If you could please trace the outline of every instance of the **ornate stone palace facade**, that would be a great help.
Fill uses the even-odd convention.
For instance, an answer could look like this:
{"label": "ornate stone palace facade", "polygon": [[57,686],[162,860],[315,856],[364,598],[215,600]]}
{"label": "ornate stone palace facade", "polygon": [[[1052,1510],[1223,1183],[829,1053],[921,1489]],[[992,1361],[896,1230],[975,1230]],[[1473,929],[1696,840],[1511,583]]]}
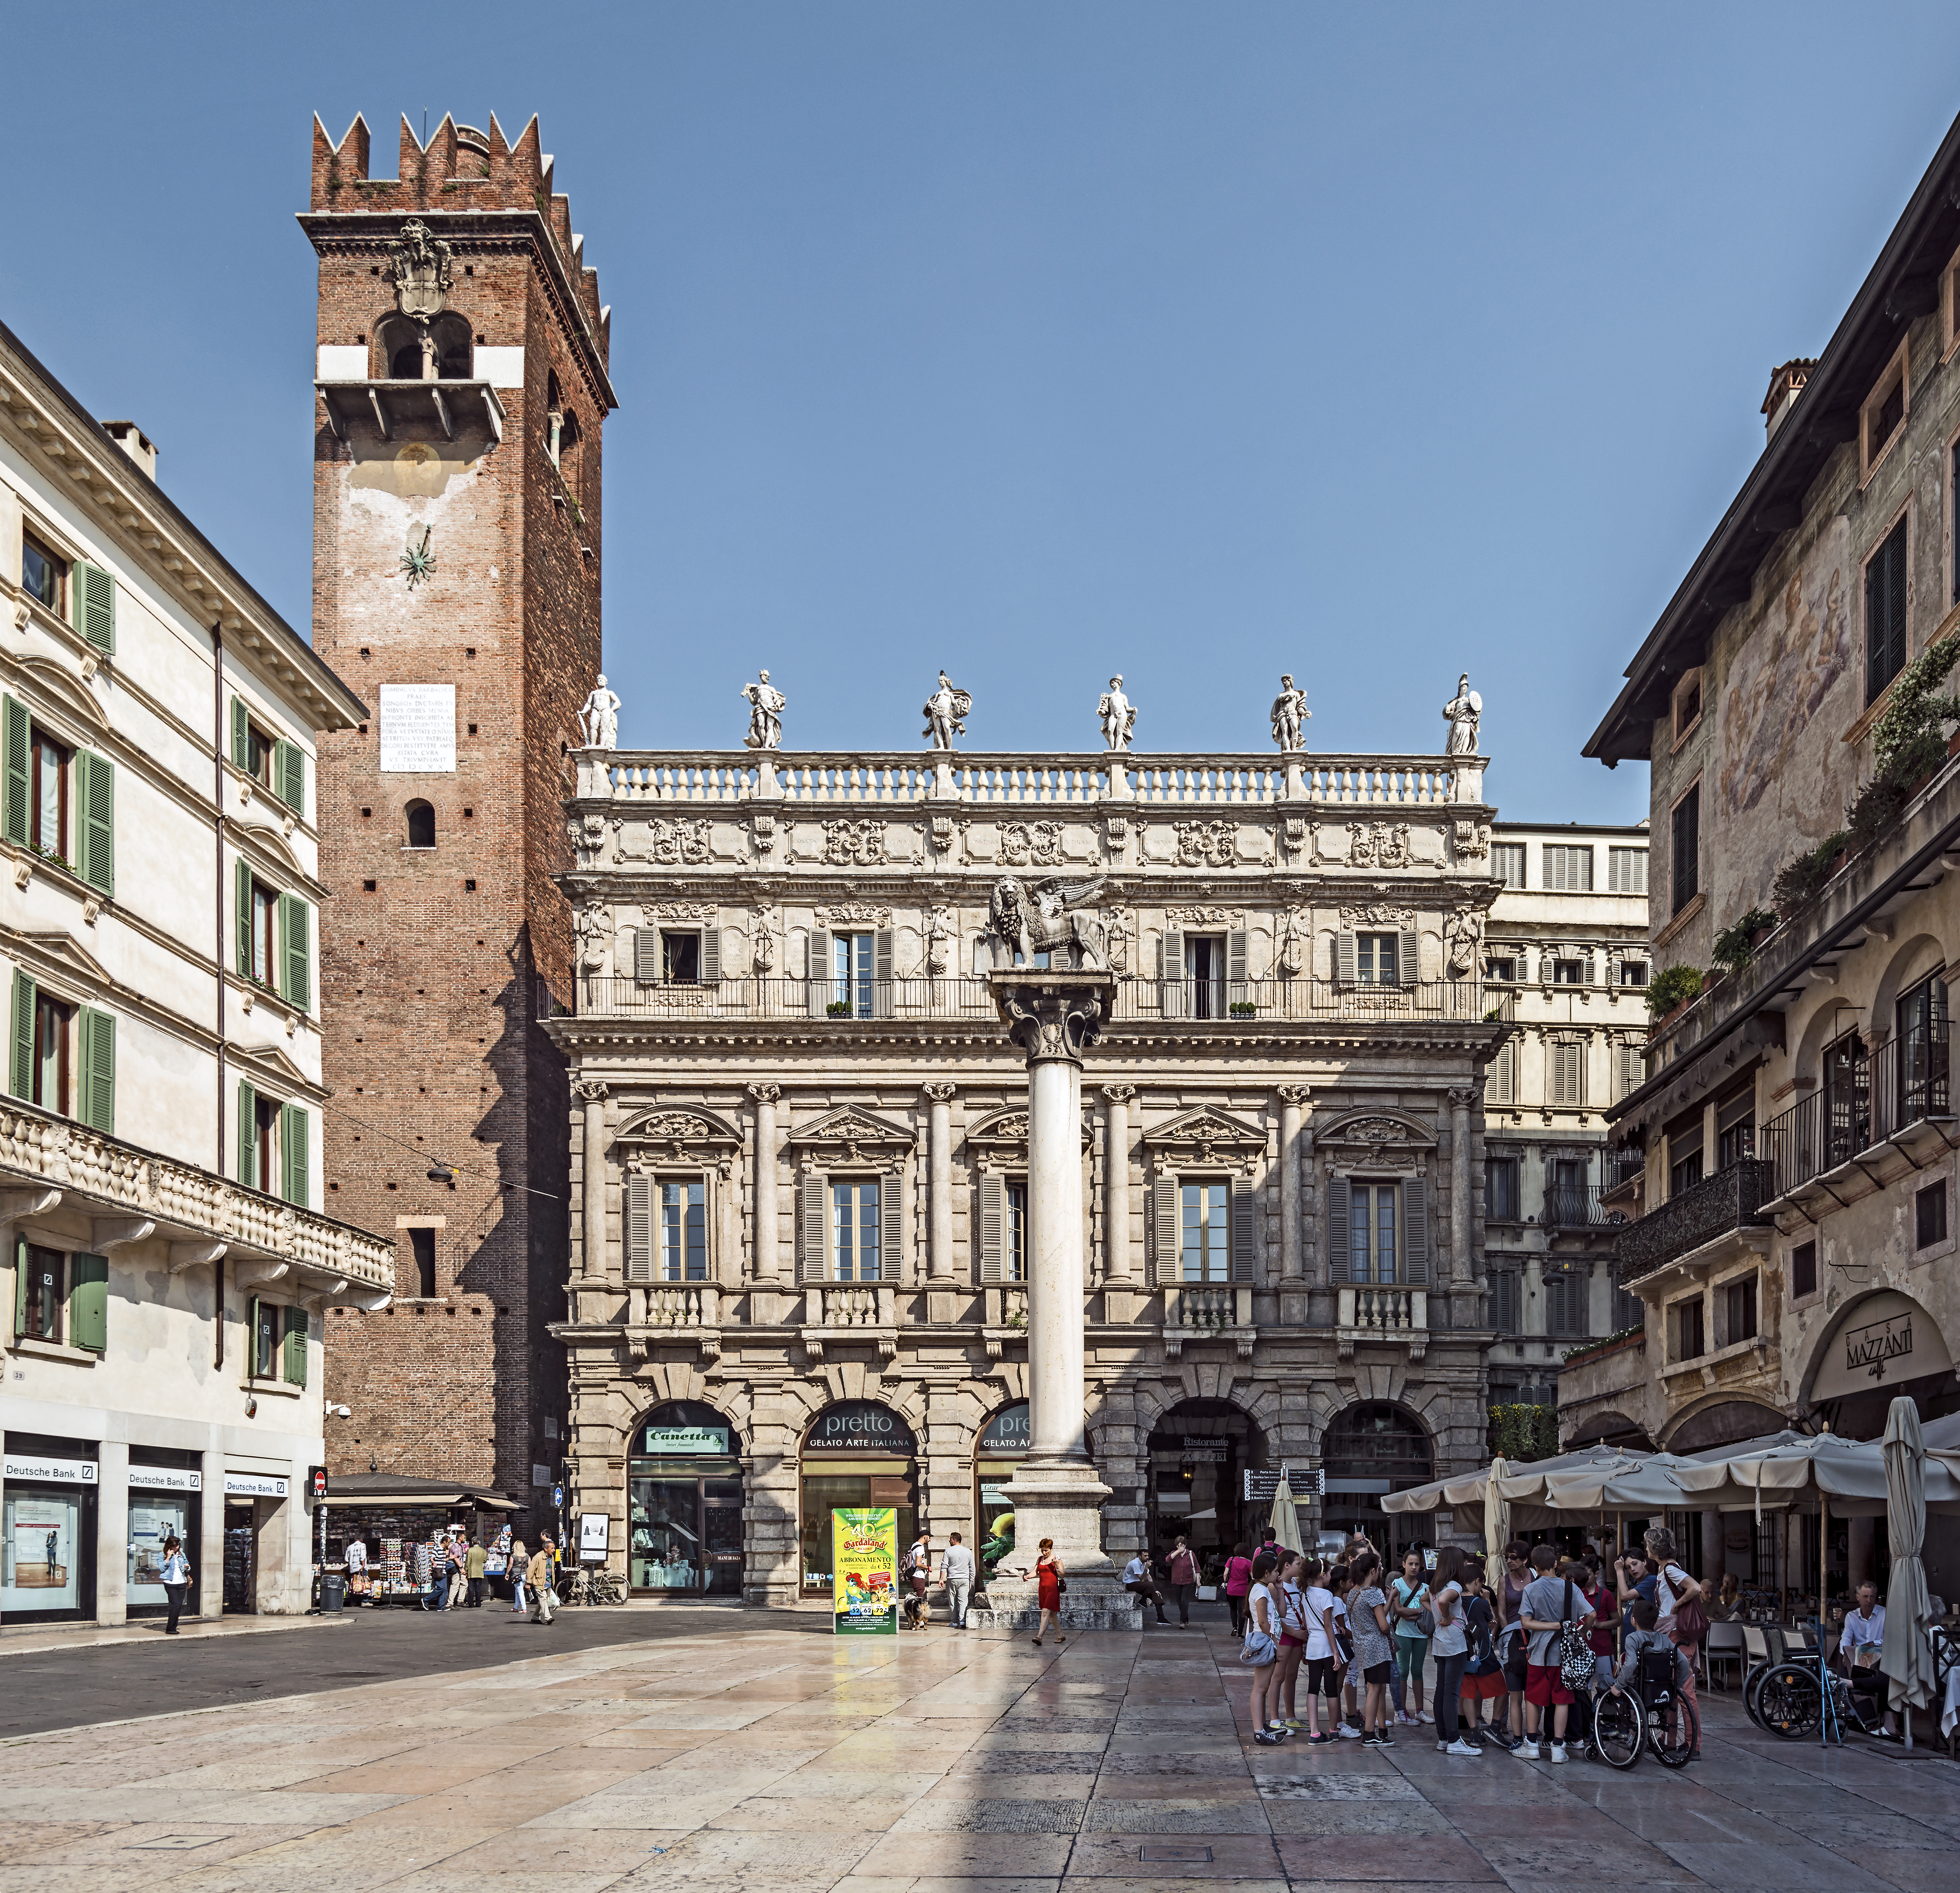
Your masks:
{"label": "ornate stone palace facade", "polygon": [[1112,1555],[1188,1531],[1201,1550],[1228,1546],[1270,1513],[1258,1472],[1327,1486],[1309,1526],[1382,1525],[1379,1493],[1482,1461],[1487,1429],[1481,1088],[1509,1000],[1482,979],[1482,927],[1496,894],[1481,756],[1158,757],[952,754],[966,699],[944,682],[927,710],[938,753],[899,757],[779,753],[781,696],[762,685],[751,753],[583,753],[568,816],[577,865],[562,881],[578,918],[575,1011],[549,1021],[572,1077],[573,1216],[565,1344],[571,1370],[569,1509],[610,1515],[612,1557],[638,1591],[714,1591],[778,1604],[829,1586],[829,1507],[896,1503],[902,1522],[998,1541],[999,1493],[1026,1441],[1026,1068],[1000,1025],[984,975],[1051,949],[1115,974],[1114,1015],[1085,1059],[1081,1146],[1087,1420]]}

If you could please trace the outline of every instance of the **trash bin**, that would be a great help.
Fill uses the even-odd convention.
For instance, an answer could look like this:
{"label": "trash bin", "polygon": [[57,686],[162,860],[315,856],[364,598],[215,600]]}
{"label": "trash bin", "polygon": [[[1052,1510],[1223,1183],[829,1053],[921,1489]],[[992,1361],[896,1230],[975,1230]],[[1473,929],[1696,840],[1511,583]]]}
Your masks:
{"label": "trash bin", "polygon": [[321,1579],[320,1594],[320,1608],[323,1613],[339,1613],[342,1610],[346,1590],[346,1580],[341,1573],[328,1572]]}

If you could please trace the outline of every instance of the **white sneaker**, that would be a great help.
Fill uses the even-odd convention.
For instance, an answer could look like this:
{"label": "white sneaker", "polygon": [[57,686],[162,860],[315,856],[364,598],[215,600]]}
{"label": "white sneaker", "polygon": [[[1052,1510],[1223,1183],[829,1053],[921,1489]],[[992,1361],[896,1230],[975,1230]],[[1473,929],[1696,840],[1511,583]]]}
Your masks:
{"label": "white sneaker", "polygon": [[1550,1760],[1554,1764],[1565,1764],[1568,1759],[1566,1745],[1561,1742],[1554,1742],[1552,1746]]}
{"label": "white sneaker", "polygon": [[1535,1740],[1527,1737],[1513,1752],[1518,1758],[1535,1761],[1541,1758],[1540,1747]]}
{"label": "white sneaker", "polygon": [[1480,1757],[1483,1751],[1480,1746],[1468,1742],[1459,1737],[1457,1740],[1446,1745],[1439,1743],[1439,1750],[1449,1755],[1463,1757]]}
{"label": "white sneaker", "polygon": [[1427,1710],[1418,1711],[1415,1720],[1420,1723],[1433,1725],[1433,1716]]}
{"label": "white sneaker", "polygon": [[1402,1726],[1417,1726],[1419,1718],[1414,1715],[1405,1710],[1398,1713],[1397,1719]]}
{"label": "white sneaker", "polygon": [[1344,1723],[1341,1725],[1338,1733],[1341,1739],[1360,1739],[1363,1732]]}

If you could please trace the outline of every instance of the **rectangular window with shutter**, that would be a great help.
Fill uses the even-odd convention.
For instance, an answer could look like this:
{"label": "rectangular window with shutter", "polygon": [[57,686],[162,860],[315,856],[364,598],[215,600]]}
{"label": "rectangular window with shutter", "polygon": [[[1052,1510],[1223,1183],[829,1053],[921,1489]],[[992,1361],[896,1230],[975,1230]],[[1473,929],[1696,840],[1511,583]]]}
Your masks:
{"label": "rectangular window with shutter", "polygon": [[269,1379],[276,1378],[279,1373],[284,1330],[281,1305],[254,1297],[251,1304],[250,1368],[252,1378]]}
{"label": "rectangular window with shutter", "polygon": [[75,1117],[106,1136],[115,1132],[116,1022],[113,1016],[85,1006],[78,1009],[75,1026],[78,1051]]}
{"label": "rectangular window with shutter", "polygon": [[1486,1221],[1517,1222],[1521,1219],[1520,1160],[1515,1156],[1491,1156],[1486,1158]]}
{"label": "rectangular window with shutter", "polygon": [[1492,1105],[1512,1106],[1518,1101],[1518,1041],[1514,1037],[1507,1038],[1495,1053],[1488,1069],[1487,1101]]}
{"label": "rectangular window with shutter", "polygon": [[877,949],[880,935],[865,932],[830,934],[831,980],[825,1010],[832,1016],[868,1018],[877,1015]]}
{"label": "rectangular window with shutter", "polygon": [[1526,884],[1526,845],[1522,843],[1495,843],[1491,846],[1491,877],[1504,885],[1522,889]]}
{"label": "rectangular window with shutter", "polygon": [[998,1174],[982,1174],[978,1180],[978,1226],[982,1283],[990,1285],[1020,1280],[1021,1242],[1025,1228],[1025,1184],[1010,1184]]}
{"label": "rectangular window with shutter", "polygon": [[116,649],[116,586],[112,575],[104,569],[84,561],[77,560],[72,568],[72,584],[75,604],[74,625],[88,643],[106,654],[113,655]]}
{"label": "rectangular window with shutter", "polygon": [[802,1280],[821,1283],[829,1275],[829,1193],[826,1178],[820,1173],[806,1174],[800,1185],[799,1269]]}
{"label": "rectangular window with shutter", "polygon": [[1512,1269],[1493,1269],[1489,1276],[1491,1293],[1491,1322],[1494,1331],[1501,1334],[1516,1334],[1520,1331],[1520,1277],[1518,1271]]}
{"label": "rectangular window with shutter", "polygon": [[298,744],[286,738],[276,740],[272,761],[272,786],[274,795],[296,814],[304,815],[306,770],[306,755]]}
{"label": "rectangular window with shutter", "polygon": [[1186,1182],[1180,1187],[1179,1280],[1187,1283],[1224,1283],[1229,1279],[1229,1186],[1226,1182]]}
{"label": "rectangular window with shutter", "polygon": [[1181,1203],[1179,1184],[1175,1176],[1160,1176],[1153,1180],[1153,1284],[1161,1286],[1172,1286],[1180,1280]]}
{"label": "rectangular window with shutter", "polygon": [[659,1181],[658,1257],[657,1279],[662,1283],[704,1283],[708,1279],[706,1226],[706,1188],[704,1179],[667,1179]]}
{"label": "rectangular window with shutter", "polygon": [[1644,1081],[1644,1065],[1640,1047],[1637,1042],[1624,1042],[1613,1047],[1612,1065],[1614,1082],[1614,1101],[1618,1102],[1639,1088]]}
{"label": "rectangular window with shutter", "polygon": [[1555,1107],[1579,1107],[1584,1104],[1584,1047],[1581,1042],[1555,1042],[1551,1047],[1552,1103]]}
{"label": "rectangular window with shutter", "polygon": [[64,1339],[64,1314],[67,1308],[67,1258],[59,1251],[32,1244],[18,1237],[14,1244],[16,1296],[14,1329],[15,1334],[58,1343]]}
{"label": "rectangular window with shutter", "polygon": [[1593,885],[1594,848],[1589,845],[1545,845],[1542,849],[1545,888],[1554,891],[1590,891]]}
{"label": "rectangular window with shutter", "polygon": [[1905,664],[1907,638],[1907,519],[1901,519],[1866,565],[1865,588],[1866,631],[1866,704],[1875,703]]}
{"label": "rectangular window with shutter", "polygon": [[1608,892],[1644,896],[1647,891],[1647,849],[1643,848],[1610,847],[1608,850]]}
{"label": "rectangular window with shutter", "polygon": [[0,760],[4,760],[4,792],[0,793],[0,830],[7,843],[21,846],[30,846],[30,836],[37,831],[39,798],[36,793],[31,717],[25,705],[10,695],[0,695]]}
{"label": "rectangular window with shutter", "polygon": [[1355,983],[1363,985],[1393,986],[1401,983],[1398,971],[1398,954],[1401,937],[1395,932],[1354,934],[1355,955]]}
{"label": "rectangular window with shutter", "polygon": [[701,978],[701,932],[697,929],[662,929],[660,932],[662,981],[669,983],[698,984]]}
{"label": "rectangular window with shutter", "polygon": [[1349,1260],[1347,1279],[1357,1283],[1392,1284],[1399,1280],[1402,1225],[1402,1185],[1350,1179],[1348,1189]]}
{"label": "rectangular window with shutter", "polygon": [[1672,911],[1677,915],[1690,903],[1699,891],[1699,782],[1696,783],[1674,808],[1672,817]]}
{"label": "rectangular window with shutter", "polygon": [[1024,1181],[1005,1181],[1003,1192],[1004,1217],[1002,1235],[1002,1265],[1004,1280],[1013,1283],[1026,1282],[1027,1186]]}
{"label": "rectangular window with shutter", "polygon": [[69,562],[30,530],[23,530],[21,587],[28,596],[56,617],[64,618],[69,573]]}
{"label": "rectangular window with shutter", "polygon": [[1189,1000],[1186,936],[1181,929],[1166,929],[1160,940],[1159,968],[1160,1005],[1164,1018],[1181,1018],[1188,1015]]}
{"label": "rectangular window with shutter", "polygon": [[881,1241],[880,1184],[873,1181],[833,1181],[832,1186],[833,1279],[838,1283],[874,1283],[880,1279],[883,1246]]}
{"label": "rectangular window with shutter", "polygon": [[17,967],[13,983],[10,1084],[12,1094],[58,1115],[76,1114],[77,1088],[75,1083],[78,1010],[42,991],[31,977]]}
{"label": "rectangular window with shutter", "polygon": [[[655,1181],[644,1173],[632,1172],[625,1178],[624,1196],[624,1280],[628,1286],[648,1286],[654,1281]],[[603,1233],[587,1229],[584,1234],[587,1248],[586,1269],[589,1274],[598,1274],[598,1248],[603,1246]]]}
{"label": "rectangular window with shutter", "polygon": [[1227,1015],[1227,936],[1186,933],[1185,939],[1185,993],[1182,1016],[1214,1019]]}

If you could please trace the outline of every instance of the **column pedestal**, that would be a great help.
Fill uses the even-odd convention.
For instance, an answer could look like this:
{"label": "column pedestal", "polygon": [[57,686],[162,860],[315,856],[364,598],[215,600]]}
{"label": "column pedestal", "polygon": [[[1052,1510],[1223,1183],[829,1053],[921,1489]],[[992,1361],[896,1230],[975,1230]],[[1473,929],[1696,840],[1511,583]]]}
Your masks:
{"label": "column pedestal", "polygon": [[1061,1601],[1062,1622],[1069,1627],[1141,1629],[1141,1604],[1124,1589],[1117,1566],[1103,1549],[1102,1507],[1111,1495],[1088,1452],[1086,1439],[1083,1343],[1085,1280],[1080,1146],[1082,1053],[1109,1015],[1115,982],[1107,970],[1029,969],[992,974],[989,982],[1004,1023],[1026,1055],[1029,1075],[1028,1286],[1030,1449],[1003,1492],[1014,1504],[1015,1545],[988,1581],[987,1621],[1000,1627],[1032,1627],[1039,1619],[1035,1564],[1042,1539],[1052,1539],[1069,1587]]}

